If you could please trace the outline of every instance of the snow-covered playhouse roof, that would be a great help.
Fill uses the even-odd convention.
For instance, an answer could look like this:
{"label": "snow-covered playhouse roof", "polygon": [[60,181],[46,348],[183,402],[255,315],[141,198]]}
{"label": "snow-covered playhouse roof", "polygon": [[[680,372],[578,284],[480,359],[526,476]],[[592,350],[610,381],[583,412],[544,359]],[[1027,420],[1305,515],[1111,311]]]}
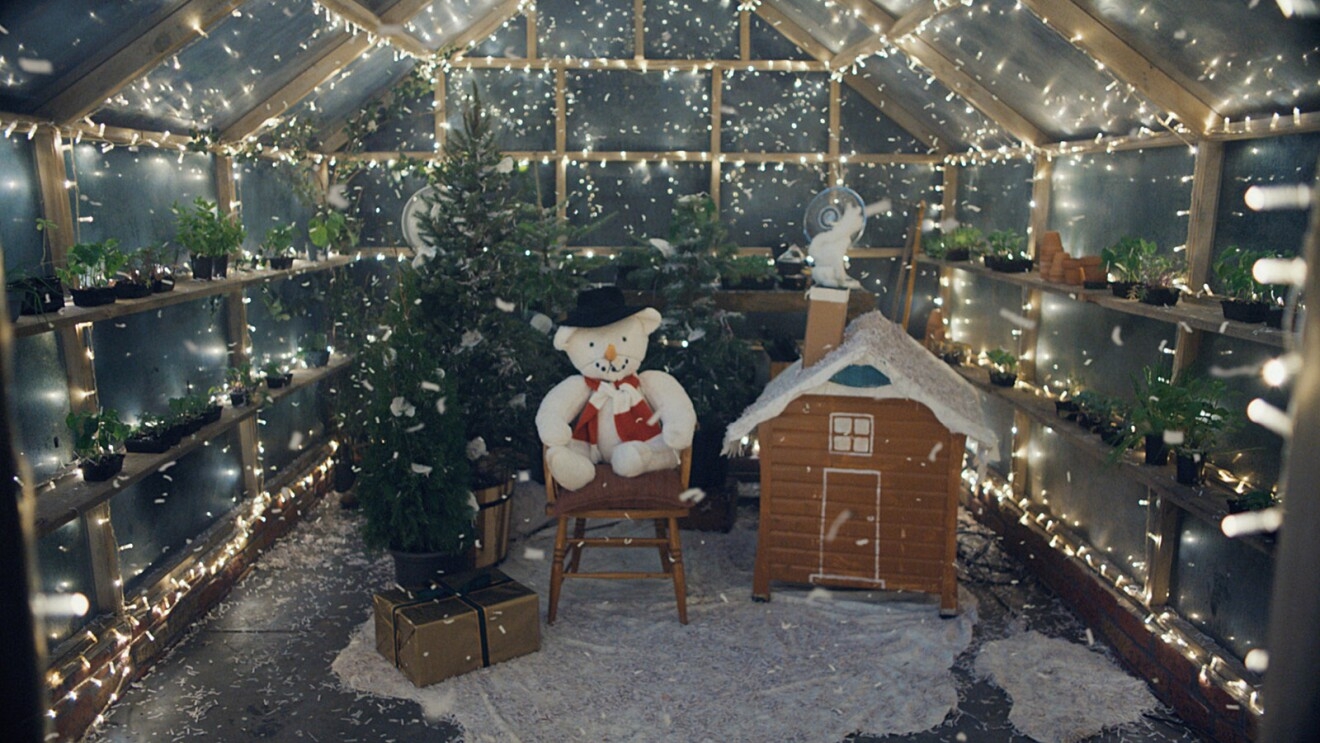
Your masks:
{"label": "snow-covered playhouse roof", "polygon": [[997,437],[985,423],[980,401],[973,387],[949,367],[931,354],[893,322],[876,310],[856,318],[846,329],[844,342],[812,366],[804,368],[801,360],[784,370],[770,382],[757,400],[725,430],[724,451],[729,454],[738,449],[742,440],[760,424],[781,414],[791,402],[806,394],[825,394],[868,397],[874,399],[910,399],[926,405],[944,426],[989,447],[997,445]]}

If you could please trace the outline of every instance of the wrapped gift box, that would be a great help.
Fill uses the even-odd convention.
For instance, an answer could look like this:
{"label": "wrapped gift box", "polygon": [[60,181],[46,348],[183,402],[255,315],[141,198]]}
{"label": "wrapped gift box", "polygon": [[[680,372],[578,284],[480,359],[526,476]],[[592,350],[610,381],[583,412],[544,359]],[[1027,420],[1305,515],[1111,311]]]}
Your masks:
{"label": "wrapped gift box", "polygon": [[374,594],[377,650],[418,687],[539,650],[539,601],[535,593],[496,570],[485,570],[454,577],[432,590],[416,592],[396,588]]}

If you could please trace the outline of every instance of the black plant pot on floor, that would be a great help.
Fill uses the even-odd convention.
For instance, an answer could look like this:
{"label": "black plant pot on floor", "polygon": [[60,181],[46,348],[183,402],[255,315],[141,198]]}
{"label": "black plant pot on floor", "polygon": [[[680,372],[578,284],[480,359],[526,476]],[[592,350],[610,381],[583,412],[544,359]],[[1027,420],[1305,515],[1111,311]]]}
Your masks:
{"label": "black plant pot on floor", "polygon": [[87,308],[113,304],[118,299],[114,287],[95,287],[87,289],[74,289],[70,292],[75,306]]}
{"label": "black plant pot on floor", "polygon": [[472,570],[475,563],[475,553],[472,549],[457,555],[442,553],[419,553],[390,550],[395,566],[395,579],[397,584],[406,588],[425,588],[439,582],[441,578]]}
{"label": "black plant pot on floor", "polygon": [[122,470],[124,459],[124,454],[114,454],[98,460],[85,460],[79,464],[79,468],[82,472],[84,481],[91,482],[100,482],[108,480],[116,475]]}
{"label": "black plant pot on floor", "polygon": [[1145,435],[1145,464],[1149,465],[1162,466],[1168,464],[1169,450],[1165,441],[1162,433]]}

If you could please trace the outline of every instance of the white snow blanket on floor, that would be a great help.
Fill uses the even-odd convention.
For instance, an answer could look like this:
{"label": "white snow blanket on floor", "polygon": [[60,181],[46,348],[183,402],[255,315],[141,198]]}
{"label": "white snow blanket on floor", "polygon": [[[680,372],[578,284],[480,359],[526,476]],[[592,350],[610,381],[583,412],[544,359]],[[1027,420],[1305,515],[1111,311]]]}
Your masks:
{"label": "white snow blanket on floor", "polygon": [[[777,589],[770,604],[750,601],[756,528],[745,511],[731,535],[684,532],[690,625],[678,624],[671,585],[661,581],[567,581],[555,626],[543,625],[542,651],[420,689],[415,687],[375,651],[372,621],[364,622],[332,665],[343,686],[362,693],[417,700],[429,717],[451,717],[464,727],[466,741],[837,740],[858,730],[876,734],[920,732],[940,724],[958,701],[950,665],[969,642],[975,618],[973,599],[964,592],[960,618],[940,620],[937,603],[909,594],[899,601],[890,594]],[[552,535],[548,530],[516,546],[502,570],[539,593],[544,616]],[[655,550],[589,550],[583,559],[584,570],[615,564],[654,571],[659,559]],[[639,537],[651,529],[623,524]]]}
{"label": "white snow blanket on floor", "polygon": [[1157,703],[1143,681],[1128,675],[1103,653],[1063,639],[1049,637],[1033,631],[1027,631],[1006,639],[987,643],[977,657],[975,669],[1007,692],[1013,703],[1008,719],[1018,731],[1043,743],[1067,743],[1088,738],[1105,728],[1141,719],[1141,713],[1154,709]]}

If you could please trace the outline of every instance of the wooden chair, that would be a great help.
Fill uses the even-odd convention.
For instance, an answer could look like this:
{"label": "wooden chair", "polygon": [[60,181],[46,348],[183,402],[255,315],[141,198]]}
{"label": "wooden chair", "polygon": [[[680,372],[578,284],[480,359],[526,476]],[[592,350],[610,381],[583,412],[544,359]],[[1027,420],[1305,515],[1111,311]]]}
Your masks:
{"label": "wooden chair", "polygon": [[[678,498],[688,487],[691,465],[691,448],[681,452],[680,467],[629,478],[617,476],[608,464],[597,465],[595,480],[577,491],[560,488],[546,467],[547,514],[557,519],[547,618],[548,623],[555,622],[561,586],[565,578],[581,578],[615,580],[648,579],[667,579],[673,581],[680,623],[687,624],[685,576],[677,520],[689,514],[690,506]],[[584,572],[579,569],[582,552],[587,547],[627,548],[652,547],[658,550],[662,572]],[[654,520],[655,538],[586,537],[587,519],[634,520]],[[574,521],[571,540],[568,531],[569,519]]]}

